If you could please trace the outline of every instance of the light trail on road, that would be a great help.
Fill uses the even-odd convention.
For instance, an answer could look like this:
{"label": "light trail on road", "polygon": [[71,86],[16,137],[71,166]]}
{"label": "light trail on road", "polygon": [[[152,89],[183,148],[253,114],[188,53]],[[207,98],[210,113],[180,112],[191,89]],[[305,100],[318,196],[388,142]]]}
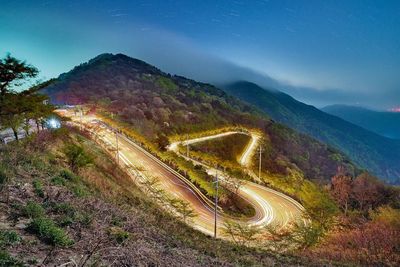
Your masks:
{"label": "light trail on road", "polygon": [[[118,133],[118,140],[120,164],[128,170],[133,180],[137,178],[141,181],[147,180],[151,177],[158,179],[160,188],[180,199],[187,201],[198,216],[195,217],[189,224],[195,228],[209,235],[213,235],[214,221],[214,212],[212,202],[203,195],[191,182],[128,138]],[[239,195],[253,206],[256,214],[252,217],[238,220],[226,215],[219,210],[217,217],[218,221],[217,228],[218,236],[222,238],[225,220],[233,220],[253,226],[262,227],[269,225],[275,225],[279,227],[283,227],[296,220],[300,220],[303,209],[301,205],[294,200],[278,192],[260,185],[247,181],[238,190]],[[116,147],[115,132],[109,126],[105,127],[97,127],[95,134],[96,138],[107,144],[110,147]],[[85,127],[99,123],[107,125],[97,117],[85,115],[77,120],[72,114],[68,114],[75,123],[79,124],[81,119]],[[235,133],[225,133],[210,137],[197,138],[194,142],[198,142],[221,137]],[[249,145],[245,151],[248,157],[253,153],[249,150],[254,149],[255,145]],[[177,149],[178,144],[171,144],[171,147]],[[221,181],[225,180],[224,175],[221,173]],[[207,171],[211,172],[216,171],[210,168]],[[282,208],[281,204],[284,204],[286,208]],[[134,166],[134,172],[131,170]]]}

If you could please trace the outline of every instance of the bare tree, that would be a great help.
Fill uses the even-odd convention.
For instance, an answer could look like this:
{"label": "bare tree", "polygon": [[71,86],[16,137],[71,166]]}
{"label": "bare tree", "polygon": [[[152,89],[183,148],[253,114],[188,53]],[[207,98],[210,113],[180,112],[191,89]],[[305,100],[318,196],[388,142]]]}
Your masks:
{"label": "bare tree", "polygon": [[253,226],[246,224],[242,224],[237,222],[231,221],[226,221],[224,224],[225,228],[224,229],[225,234],[231,237],[232,239],[237,245],[244,246],[248,245],[256,240],[256,236],[260,233],[260,229],[255,226]]}
{"label": "bare tree", "polygon": [[376,178],[367,173],[363,173],[357,177],[354,181],[352,189],[352,196],[357,203],[361,210],[365,210],[374,206],[378,205],[381,200],[381,191],[383,191],[383,187],[382,183],[378,182]]}
{"label": "bare tree", "polygon": [[243,186],[245,182],[243,180],[239,179],[234,179],[232,180],[233,184],[234,191],[237,195],[239,190],[239,189]]}
{"label": "bare tree", "polygon": [[353,183],[351,177],[347,176],[343,171],[342,169],[339,169],[338,174],[337,174],[333,177],[332,178],[332,182],[331,193],[333,197],[337,202],[347,216],[348,206],[350,200],[352,189],[352,185]]}
{"label": "bare tree", "polygon": [[177,199],[175,199],[172,203],[173,206],[176,210],[182,217],[182,220],[186,223],[188,219],[192,219],[196,217],[197,215],[188,202],[183,200]]}

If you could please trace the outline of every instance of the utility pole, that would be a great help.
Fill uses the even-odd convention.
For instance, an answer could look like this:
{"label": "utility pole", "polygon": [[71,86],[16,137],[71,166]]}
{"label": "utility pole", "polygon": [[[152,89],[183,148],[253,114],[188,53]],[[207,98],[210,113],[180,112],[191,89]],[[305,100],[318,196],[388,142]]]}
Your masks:
{"label": "utility pole", "polygon": [[116,144],[116,155],[117,163],[119,166],[119,151],[118,136],[118,130],[115,130]]}
{"label": "utility pole", "polygon": [[186,155],[188,159],[189,157],[189,147],[188,138],[188,134],[186,134]]}
{"label": "utility pole", "polygon": [[217,237],[217,216],[218,198],[218,186],[219,182],[218,177],[218,168],[216,168],[216,179],[214,183],[215,183],[216,187],[215,199],[214,216],[214,239],[218,238]]}
{"label": "utility pole", "polygon": [[259,166],[258,179],[261,180],[261,162],[262,148],[260,143],[259,152]]}

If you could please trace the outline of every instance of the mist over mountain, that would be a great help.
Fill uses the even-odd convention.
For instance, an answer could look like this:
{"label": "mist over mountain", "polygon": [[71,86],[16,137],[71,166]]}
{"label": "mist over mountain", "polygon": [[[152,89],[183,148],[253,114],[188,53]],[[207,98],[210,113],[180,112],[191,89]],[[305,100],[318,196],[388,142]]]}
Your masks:
{"label": "mist over mountain", "polygon": [[[237,82],[223,87],[225,91],[238,98],[257,107],[270,117],[275,120],[301,132],[307,134],[344,152],[356,163],[361,167],[366,169],[392,183],[396,183],[400,176],[400,166],[397,156],[400,152],[400,142],[381,136],[334,116],[325,113],[314,107],[298,101],[286,94],[274,89],[265,89],[253,83],[245,82]],[[60,75],[55,84],[50,86],[45,89],[55,103],[86,103],[92,99],[104,98],[111,99],[111,107],[118,113],[122,108],[122,116],[146,119],[152,121],[152,118],[163,118],[167,121],[172,118],[169,114],[176,108],[172,107],[152,109],[152,101],[135,107],[131,104],[144,96],[141,94],[154,94],[154,92],[148,91],[150,85],[143,84],[143,75],[149,75],[164,76],[177,84],[199,88],[211,88],[210,85],[203,84],[175,76],[169,76],[158,69],[142,61],[131,58],[121,54],[115,55],[103,54],[75,68],[70,72]],[[137,93],[141,95],[132,99],[129,104],[119,103],[121,94],[126,95],[125,102]],[[184,125],[189,122],[175,121],[171,125],[180,125],[180,129],[191,129]],[[192,119],[198,124],[202,121],[207,124],[201,117],[196,118],[191,115]],[[136,88],[143,87],[148,89],[139,93]],[[213,86],[215,92],[218,96],[223,93]],[[207,119],[214,123],[220,119]],[[192,109],[191,114],[195,114],[199,112]],[[116,92],[125,88],[123,93]],[[149,131],[155,134],[154,130],[144,130]],[[312,172],[308,175],[318,175]],[[333,175],[333,170],[328,171]],[[223,115],[227,111],[221,111]],[[230,103],[235,107],[237,104]],[[146,111],[144,107],[151,110]]]}
{"label": "mist over mountain", "polygon": [[268,172],[274,174],[287,175],[290,170],[299,171],[307,178],[326,184],[336,172],[339,166],[344,166],[349,172],[354,173],[359,171],[358,167],[351,163],[347,157],[337,150],[315,140],[306,135],[300,134],[281,124],[271,121],[268,115],[219,89],[211,85],[198,82],[179,76],[172,76],[145,62],[122,54],[102,54],[91,60],[76,67],[68,73],[61,74],[54,83],[44,88],[42,92],[49,95],[53,103],[64,104],[82,104],[95,103],[104,109],[115,114],[122,120],[129,124],[139,133],[154,143],[158,143],[162,137],[178,134],[203,131],[233,125],[243,125],[253,128],[261,129],[270,140],[265,145],[268,152],[264,154],[262,167]]}
{"label": "mist over mountain", "polygon": [[395,183],[399,181],[400,177],[400,163],[398,155],[400,155],[400,142],[384,137],[337,117],[321,111],[313,106],[307,105],[282,92],[261,87],[253,83],[242,81],[231,84],[225,85],[224,90],[246,102],[255,105],[275,120],[333,146],[346,153],[351,159],[362,167],[373,172],[377,175]]}
{"label": "mist over mountain", "polygon": [[321,109],[325,112],[336,116],[360,126],[364,128],[386,137],[394,139],[400,139],[400,113],[396,112],[392,112],[376,111],[362,107],[351,106],[343,105],[330,105],[332,106],[327,106]]}

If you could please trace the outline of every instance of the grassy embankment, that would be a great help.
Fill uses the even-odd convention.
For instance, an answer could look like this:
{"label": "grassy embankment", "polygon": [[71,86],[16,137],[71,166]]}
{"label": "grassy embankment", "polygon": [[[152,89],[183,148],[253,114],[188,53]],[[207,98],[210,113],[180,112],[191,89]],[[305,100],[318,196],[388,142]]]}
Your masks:
{"label": "grassy embankment", "polygon": [[[238,246],[226,241],[219,240],[215,241],[185,224],[180,217],[176,217],[159,208],[154,199],[148,197],[135,187],[130,178],[111,161],[108,156],[91,141],[78,134],[62,129],[52,133],[43,132],[38,136],[25,141],[0,148],[1,205],[0,214],[1,219],[0,238],[0,266],[47,265],[60,265],[68,262],[83,265],[109,265],[113,263],[119,265],[181,265],[190,266],[231,265],[254,266],[281,264],[294,265],[298,263],[294,258],[246,247]],[[81,161],[72,161],[67,155],[71,144],[90,159],[83,165]]]}
{"label": "grassy embankment", "polygon": [[[196,186],[212,201],[215,195],[214,177],[209,175],[202,166],[195,166],[192,162],[188,161],[181,157],[179,157],[173,152],[161,149],[141,135],[135,132],[129,124],[122,122],[116,118],[112,119],[102,112],[101,116],[103,121],[113,127],[117,128],[126,135],[163,161],[186,177]],[[218,193],[219,199],[219,203],[222,209],[231,216],[238,217],[250,217],[254,215],[254,208],[246,201],[235,194],[231,191],[222,187],[221,186]],[[219,133],[221,129],[213,131]],[[229,128],[232,130],[238,128]]]}

